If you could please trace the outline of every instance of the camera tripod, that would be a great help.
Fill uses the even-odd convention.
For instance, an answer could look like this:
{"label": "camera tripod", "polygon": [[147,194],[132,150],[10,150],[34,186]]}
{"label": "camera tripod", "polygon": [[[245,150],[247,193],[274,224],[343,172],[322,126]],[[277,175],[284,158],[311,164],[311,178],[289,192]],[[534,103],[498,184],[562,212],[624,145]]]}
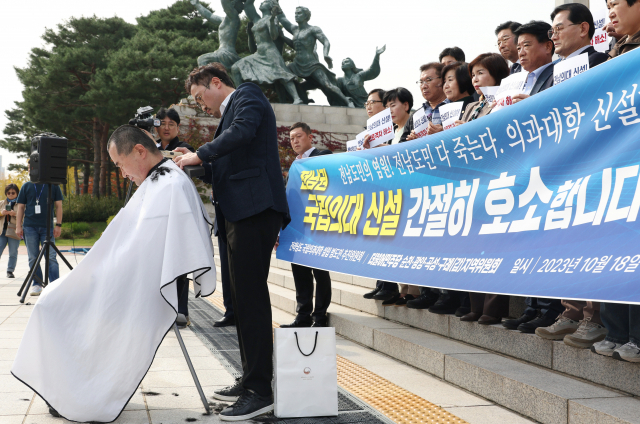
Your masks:
{"label": "camera tripod", "polygon": [[[52,231],[51,227],[52,219],[51,213],[52,205],[52,183],[47,184],[48,189],[47,202],[47,215],[46,238],[43,244],[37,259],[31,268],[17,295],[17,296],[21,296],[20,303],[24,303],[27,294],[35,278],[45,287],[49,284],[49,267],[50,261],[49,257],[50,249],[54,249],[71,271],[73,269],[71,265],[63,255],[51,239],[51,235]],[[45,261],[44,279],[41,281],[36,275],[36,270],[37,270],[44,255]]]}

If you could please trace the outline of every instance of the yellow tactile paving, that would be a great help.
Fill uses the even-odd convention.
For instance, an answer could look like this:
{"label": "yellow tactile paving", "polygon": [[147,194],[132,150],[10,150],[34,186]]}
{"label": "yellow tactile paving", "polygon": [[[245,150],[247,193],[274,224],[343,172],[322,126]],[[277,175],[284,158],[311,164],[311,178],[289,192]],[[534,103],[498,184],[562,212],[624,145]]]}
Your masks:
{"label": "yellow tactile paving", "polygon": [[[370,371],[338,355],[337,356],[338,384],[345,389],[393,421],[398,424],[469,424],[464,420],[459,418],[440,407],[398,386]],[[219,309],[224,310],[223,302],[221,297],[206,297],[209,301]],[[281,327],[278,323],[272,322],[273,328]]]}

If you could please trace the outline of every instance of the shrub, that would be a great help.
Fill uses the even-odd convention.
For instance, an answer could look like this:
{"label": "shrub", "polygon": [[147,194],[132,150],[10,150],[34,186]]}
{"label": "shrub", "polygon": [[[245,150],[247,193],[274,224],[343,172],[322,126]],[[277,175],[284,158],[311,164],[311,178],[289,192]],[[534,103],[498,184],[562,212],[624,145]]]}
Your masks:
{"label": "shrub", "polygon": [[62,225],[60,238],[64,239],[79,238],[90,238],[95,231],[91,224],[84,222],[67,222]]}
{"label": "shrub", "polygon": [[123,206],[124,202],[114,197],[109,197],[95,198],[88,195],[70,195],[63,201],[64,215],[64,221],[69,222],[105,222],[111,216],[116,214]]}
{"label": "shrub", "polygon": [[109,225],[115,217],[117,215],[112,215],[108,217],[107,222],[106,220],[107,225]]}

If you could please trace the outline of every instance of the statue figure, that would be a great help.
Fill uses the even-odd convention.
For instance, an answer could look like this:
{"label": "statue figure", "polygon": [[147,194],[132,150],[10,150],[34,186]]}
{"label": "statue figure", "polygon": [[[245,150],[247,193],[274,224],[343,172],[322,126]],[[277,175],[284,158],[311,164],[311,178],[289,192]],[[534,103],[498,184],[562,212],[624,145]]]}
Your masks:
{"label": "statue figure", "polygon": [[376,54],[370,68],[366,70],[356,68],[355,64],[351,58],[347,58],[342,61],[342,69],[344,73],[344,77],[338,78],[337,82],[344,95],[352,100],[355,108],[364,108],[368,97],[368,94],[364,87],[364,82],[377,78],[380,73],[380,56],[386,49],[386,45],[381,48],[376,50]]}
{"label": "statue figure", "polygon": [[354,107],[353,103],[345,96],[337,85],[335,75],[320,63],[317,53],[316,42],[323,44],[323,54],[329,68],[333,67],[332,59],[329,55],[330,47],[330,42],[319,27],[309,25],[311,13],[307,7],[296,7],[295,20],[298,25],[292,24],[286,17],[278,5],[278,20],[293,37],[293,42],[296,55],[293,63],[288,65],[289,69],[297,76],[306,80],[302,86],[302,90],[320,88],[326,96],[331,106],[345,106]]}
{"label": "statue figure", "polygon": [[292,98],[294,104],[304,104],[298,94],[295,84],[296,76],[290,73],[278,48],[274,42],[280,35],[279,29],[274,12],[278,10],[271,0],[264,0],[260,6],[262,17],[257,13],[254,4],[255,0],[246,0],[244,7],[246,15],[253,24],[251,29],[256,50],[253,54],[238,61],[231,67],[231,75],[234,81],[238,85],[245,81],[250,81],[260,85],[268,85],[283,86],[287,93]]}
{"label": "statue figure", "polygon": [[243,0],[221,0],[222,7],[226,15],[224,18],[217,16],[200,4],[199,0],[189,0],[203,17],[218,27],[219,43],[219,48],[213,52],[204,54],[198,57],[197,62],[199,66],[214,62],[218,62],[224,65],[228,70],[231,69],[232,65],[240,59],[235,46],[241,23],[239,14],[244,10]]}

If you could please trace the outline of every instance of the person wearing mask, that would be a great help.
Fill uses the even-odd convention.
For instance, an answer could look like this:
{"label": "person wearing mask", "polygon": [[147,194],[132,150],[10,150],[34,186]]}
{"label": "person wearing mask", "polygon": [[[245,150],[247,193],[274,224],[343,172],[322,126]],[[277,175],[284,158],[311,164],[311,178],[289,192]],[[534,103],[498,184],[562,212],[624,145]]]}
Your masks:
{"label": "person wearing mask", "polygon": [[443,68],[443,79],[444,81],[443,90],[450,103],[459,102],[463,102],[463,112],[469,103],[473,102],[473,94],[475,91],[470,75],[467,63],[455,62],[448,65]]}
{"label": "person wearing mask", "polygon": [[[443,131],[439,110],[440,106],[450,103],[443,91],[442,72],[444,65],[437,62],[431,62],[420,67],[420,79],[415,83],[419,86],[422,95],[426,102],[422,105],[429,120],[427,134],[431,135]],[[418,138],[413,130],[413,119],[409,119],[405,125],[402,136],[401,141],[409,141]]]}
{"label": "person wearing mask", "polygon": [[[281,328],[316,327],[324,327],[328,326],[327,310],[331,302],[331,279],[328,271],[291,263],[291,268],[296,289],[296,298],[297,304],[296,317],[291,324],[281,325]],[[296,122],[290,128],[291,147],[297,155],[297,160],[333,153],[329,150],[320,150],[313,146],[313,138],[312,131],[308,124],[301,122]],[[316,281],[315,298],[315,310],[313,302],[314,276]],[[280,242],[276,242],[275,250]]]}
{"label": "person wearing mask", "polygon": [[549,32],[549,37],[554,44],[556,54],[565,60],[584,53],[588,54],[589,62],[589,67],[592,68],[602,63],[608,59],[608,55],[596,51],[590,44],[595,32],[595,27],[593,17],[588,7],[579,3],[570,3],[561,5],[555,8],[551,15],[552,23],[552,28]]}
{"label": "person wearing mask", "polygon": [[469,65],[470,74],[473,87],[480,98],[479,102],[470,103],[465,109],[460,120],[456,122],[457,126],[477,119],[487,115],[492,111],[492,103],[486,100],[480,88],[485,87],[499,86],[503,79],[509,76],[509,68],[506,62],[500,54],[494,53],[486,53],[480,55],[473,60]]}
{"label": "person wearing mask", "polygon": [[525,71],[529,72],[524,89],[524,93],[518,94],[513,97],[514,104],[551,87],[553,82],[553,63],[552,58],[555,51],[554,43],[549,38],[549,33],[552,29],[548,23],[541,21],[532,21],[528,23],[520,26],[515,32],[517,39],[518,52],[521,65]]}
{"label": "person wearing mask", "polygon": [[497,38],[497,46],[504,60],[511,62],[510,71],[510,75],[521,71],[522,67],[519,60],[518,51],[516,43],[516,37],[514,32],[522,25],[518,22],[508,21],[498,26],[495,30],[495,34]]}
{"label": "person wearing mask", "polygon": [[[601,319],[608,332],[604,340],[593,344],[591,348],[592,352],[630,362],[640,362],[640,305],[634,305],[615,303],[601,303]],[[608,5],[610,19],[616,33],[623,35],[608,55],[612,58],[627,53],[640,46],[640,0],[609,0]]]}
{"label": "person wearing mask", "polygon": [[452,47],[450,48],[446,48],[440,53],[439,58],[439,62],[446,66],[451,64],[455,62],[465,62],[465,56],[464,52],[461,48],[457,47]]}
{"label": "person wearing mask", "polygon": [[16,225],[15,220],[16,213],[14,210],[19,190],[16,184],[8,184],[5,188],[5,200],[0,201],[0,225],[2,225],[2,233],[0,236],[0,257],[8,244],[9,248],[9,259],[7,269],[7,278],[15,278],[13,273],[16,267],[17,262],[18,248],[20,243],[20,239],[15,232]]}
{"label": "person wearing mask", "polygon": [[[160,151],[175,151],[178,147],[185,148],[190,152],[195,152],[195,149],[187,143],[180,140],[178,135],[179,131],[180,117],[176,110],[172,108],[168,109],[162,107],[156,114],[156,119],[160,120],[160,126],[155,129],[159,138],[156,142]],[[182,329],[190,324],[188,308],[189,281],[185,274],[177,279],[176,284],[178,295],[178,315],[176,319],[176,324]],[[223,283],[223,292],[226,291]]]}

